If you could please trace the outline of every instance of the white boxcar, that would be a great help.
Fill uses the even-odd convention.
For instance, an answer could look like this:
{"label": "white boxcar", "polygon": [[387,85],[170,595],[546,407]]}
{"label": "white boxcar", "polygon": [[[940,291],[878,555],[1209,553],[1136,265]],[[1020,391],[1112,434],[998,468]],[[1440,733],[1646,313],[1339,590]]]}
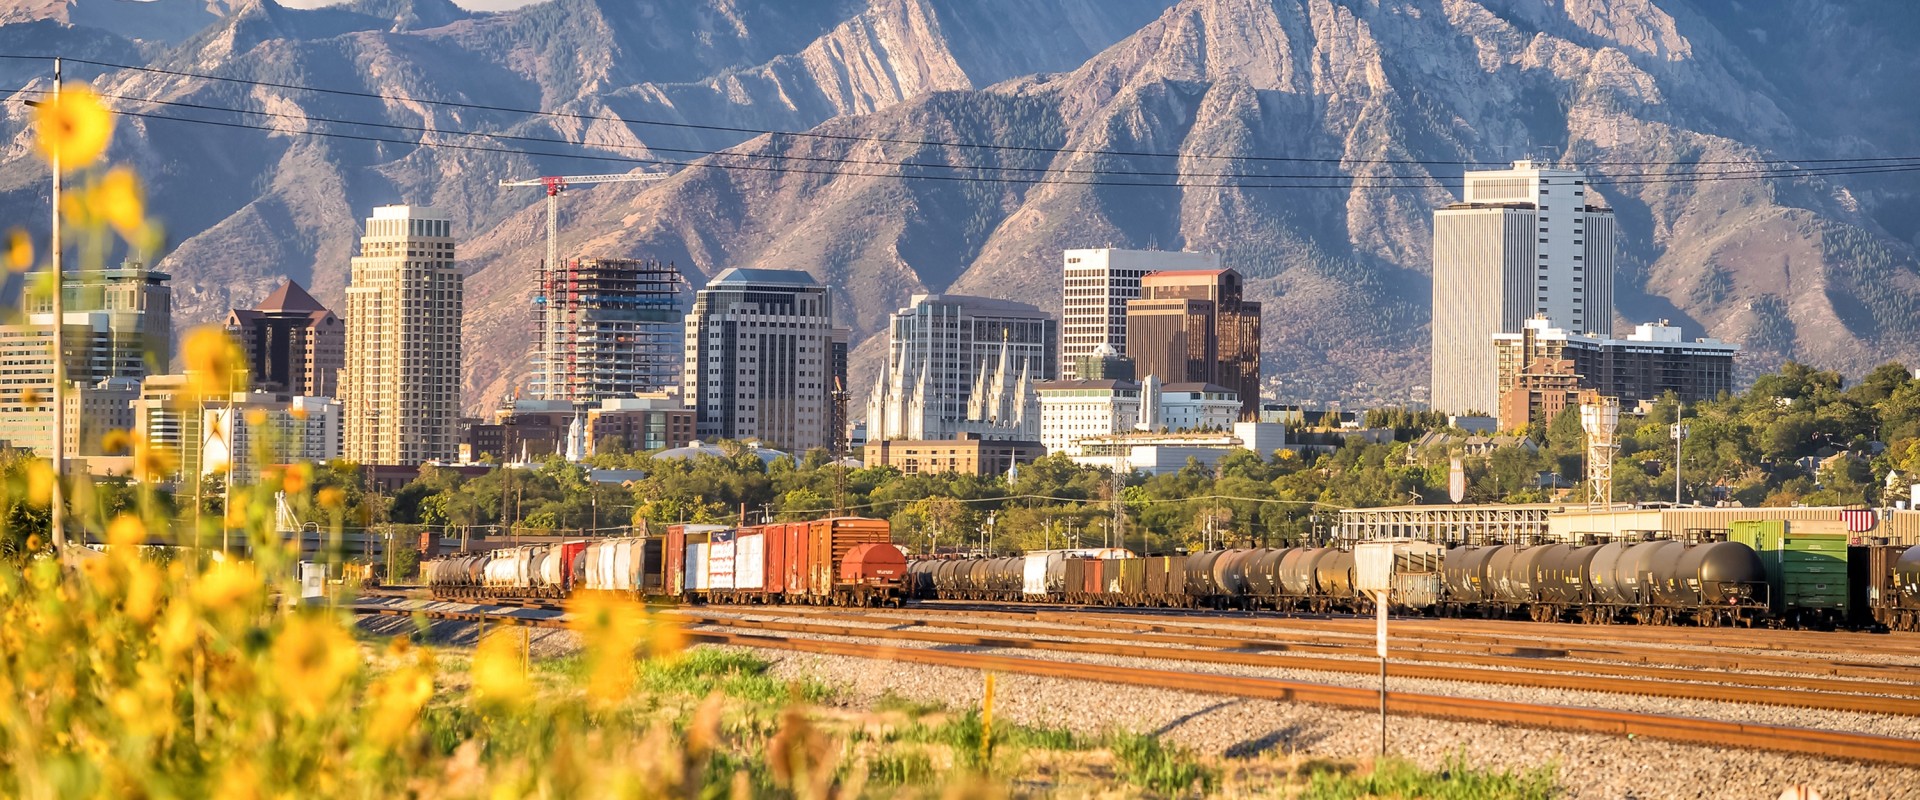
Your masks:
{"label": "white boxcar", "polygon": [[711,590],[728,591],[735,589],[735,573],[737,541],[711,542],[708,553],[710,581]]}
{"label": "white boxcar", "polygon": [[633,591],[638,589],[636,577],[637,568],[635,554],[641,547],[639,540],[630,538],[616,539],[612,544],[608,580],[611,587],[620,591]]}
{"label": "white boxcar", "polygon": [[754,534],[741,537],[735,541],[733,571],[733,588],[737,590],[761,590],[765,588],[765,556],[766,548],[764,535]]}
{"label": "white boxcar", "polygon": [[684,570],[684,585],[687,591],[708,591],[711,587],[708,559],[709,543],[691,543],[686,546],[686,554]]}
{"label": "white boxcar", "polygon": [[1025,557],[1023,568],[1023,593],[1030,597],[1044,597],[1048,594],[1047,577],[1049,556],[1055,554],[1042,552],[1029,554]]}

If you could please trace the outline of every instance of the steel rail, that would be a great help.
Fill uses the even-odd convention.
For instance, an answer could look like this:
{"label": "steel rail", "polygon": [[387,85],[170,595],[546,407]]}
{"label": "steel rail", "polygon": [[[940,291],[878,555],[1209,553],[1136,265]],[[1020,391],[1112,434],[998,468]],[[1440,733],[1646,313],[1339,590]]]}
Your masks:
{"label": "steel rail", "polygon": [[[1722,749],[1750,749],[1920,768],[1920,741],[1878,735],[1772,725],[1740,723],[1579,707],[1555,706],[1388,691],[1385,706],[1390,713],[1571,732],[1643,737]],[[1211,694],[1369,710],[1379,707],[1380,694],[1373,690],[1277,679],[1113,666],[989,654],[714,631],[690,631],[685,636],[693,642],[793,651],[1131,686]],[[420,611],[387,607],[353,606],[356,614],[402,616],[538,627],[566,627],[565,619],[510,617],[474,612]]]}
{"label": "steel rail", "polygon": [[[934,627],[962,627],[972,630],[1072,639],[1117,639],[1252,653],[1278,651],[1306,653],[1303,658],[1318,656],[1370,658],[1375,651],[1372,641],[1355,639],[1337,643],[1289,641],[1268,644],[1219,633],[1185,633],[1132,631],[1113,633],[1071,627],[988,623],[973,620],[948,622],[904,618],[883,612],[795,613],[783,606],[739,610],[746,614],[813,618],[842,616],[872,621],[883,621],[895,630]],[[1504,650],[1509,654],[1436,650],[1402,645],[1390,648],[1397,661],[1474,666],[1542,673],[1563,673],[1639,679],[1701,681],[1700,669],[1682,666],[1642,665],[1576,660],[1564,651],[1542,652],[1535,648],[1487,647],[1485,651]],[[1797,689],[1830,694],[1879,695],[1920,698],[1920,684],[1896,681],[1852,680],[1804,675],[1755,674],[1725,671],[1742,665],[1735,659],[1714,659],[1709,668],[1724,670],[1711,678],[1717,683],[1774,689]],[[731,624],[732,618],[688,611],[673,612],[697,616],[711,624]]]}

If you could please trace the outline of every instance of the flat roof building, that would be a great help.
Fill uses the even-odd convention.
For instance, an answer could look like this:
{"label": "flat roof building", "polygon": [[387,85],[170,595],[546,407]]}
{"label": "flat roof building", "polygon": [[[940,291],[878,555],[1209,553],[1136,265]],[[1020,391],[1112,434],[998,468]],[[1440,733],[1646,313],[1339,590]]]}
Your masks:
{"label": "flat roof building", "polygon": [[1232,269],[1157,271],[1141,278],[1140,297],[1126,303],[1126,325],[1131,335],[1125,349],[1138,377],[1155,376],[1167,384],[1207,383],[1222,386],[1234,392],[1241,404],[1238,418],[1252,420],[1258,416],[1260,373],[1261,305],[1243,300],[1243,279]]}
{"label": "flat roof building", "polygon": [[796,453],[813,448],[835,449],[844,445],[847,329],[835,326],[831,290],[804,271],[730,268],[717,275],[697,296],[684,322],[685,363],[683,384],[687,400],[696,413],[698,433],[702,438],[764,441]]}
{"label": "flat roof building", "polygon": [[1654,399],[1672,391],[1683,403],[1707,400],[1734,389],[1733,363],[1740,346],[1708,338],[1685,341],[1679,328],[1662,322],[1641,324],[1624,339],[1577,334],[1552,327],[1546,319],[1526,320],[1520,332],[1492,334],[1491,338],[1497,366],[1496,386],[1500,395],[1500,425],[1507,430],[1546,420],[1578,401],[1568,399],[1585,388],[1619,399],[1624,406]]}
{"label": "flat roof building", "polygon": [[1219,270],[1219,255],[1208,253],[1128,250],[1111,248],[1065,250],[1064,255],[1064,290],[1061,326],[1061,378],[1067,380],[1083,377],[1076,373],[1078,359],[1092,355],[1103,344],[1117,354],[1127,353],[1126,303],[1141,296],[1141,280],[1151,272],[1176,270]]}
{"label": "flat roof building", "polygon": [[1542,315],[1573,331],[1604,337],[1612,335],[1615,228],[1613,210],[1592,202],[1585,174],[1521,159],[1509,170],[1467,171],[1463,200],[1434,213],[1431,408],[1450,413],[1492,413],[1499,405],[1495,356],[1483,345],[1493,333],[1518,333],[1526,320]]}
{"label": "flat roof building", "polygon": [[865,447],[865,465],[869,467],[884,466],[895,468],[906,474],[957,473],[988,476],[1005,474],[1017,464],[1027,464],[1046,454],[1045,446],[1036,441],[986,439],[974,434],[962,434],[951,440],[894,440],[870,442]]}

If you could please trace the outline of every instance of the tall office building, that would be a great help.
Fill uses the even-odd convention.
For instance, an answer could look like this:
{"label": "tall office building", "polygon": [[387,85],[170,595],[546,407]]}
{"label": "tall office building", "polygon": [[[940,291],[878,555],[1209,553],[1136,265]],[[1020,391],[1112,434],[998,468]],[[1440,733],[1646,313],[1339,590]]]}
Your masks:
{"label": "tall office building", "polygon": [[1612,209],[1590,203],[1584,173],[1547,167],[1523,159],[1508,170],[1467,172],[1463,201],[1435,212],[1434,243],[1431,406],[1438,411],[1491,413],[1499,406],[1494,350],[1487,344],[1495,333],[1518,333],[1527,319],[1542,315],[1566,329],[1606,337],[1612,334],[1615,227]]}
{"label": "tall office building", "polygon": [[254,309],[231,309],[225,326],[243,346],[248,360],[249,388],[261,391],[311,397],[336,397],[340,371],[345,367],[346,332],[343,322],[294,281],[288,280]]}
{"label": "tall office building", "polygon": [[1126,326],[1130,336],[1127,353],[1137,375],[1158,377],[1165,384],[1212,384],[1232,390],[1240,401],[1240,419],[1248,422],[1257,418],[1259,408],[1261,304],[1244,300],[1242,276],[1230,269],[1152,272],[1141,279],[1141,296],[1126,305]]}
{"label": "tall office building", "polygon": [[697,432],[701,437],[759,441],[798,453],[814,447],[831,448],[844,444],[843,413],[838,406],[846,381],[844,352],[849,332],[833,325],[832,291],[804,271],[730,268],[720,273],[697,296],[684,322],[685,366],[683,376],[686,399],[695,408]]}
{"label": "tall office building", "polygon": [[463,280],[456,266],[450,216],[428,207],[397,205],[376,208],[362,239],[360,256],[353,258],[347,296],[347,358],[340,387],[346,431],[343,457],[364,464],[416,464],[431,460],[456,459],[461,398]]}
{"label": "tall office building", "polygon": [[888,335],[889,359],[868,406],[868,440],[951,440],[966,432],[987,439],[1039,440],[1038,400],[1032,385],[1052,380],[1057,368],[1058,324],[1040,309],[1021,303],[970,296],[914,294],[909,305],[891,316]]}
{"label": "tall office building", "polygon": [[1077,378],[1077,364],[1105,344],[1116,353],[1127,353],[1126,303],[1140,296],[1141,279],[1150,272],[1161,271],[1214,270],[1219,268],[1219,256],[1208,253],[1141,251],[1102,248],[1065,251],[1060,370],[1065,381]]}
{"label": "tall office building", "polygon": [[[64,275],[64,335],[66,376],[70,387],[91,387],[113,379],[143,379],[151,372],[163,371],[171,358],[171,296],[168,275],[132,261],[114,269],[73,271]],[[28,302],[23,322],[0,325],[0,422],[0,439],[44,455],[51,453],[55,440],[52,424],[55,387],[53,380],[53,348],[54,326],[50,296]]]}
{"label": "tall office building", "polygon": [[538,291],[534,303],[535,364],[529,384],[535,399],[588,402],[660,392],[676,384],[681,373],[682,321],[681,293],[686,284],[677,268],[654,261],[623,259],[581,259],[566,261],[557,271],[543,268],[537,274]]}

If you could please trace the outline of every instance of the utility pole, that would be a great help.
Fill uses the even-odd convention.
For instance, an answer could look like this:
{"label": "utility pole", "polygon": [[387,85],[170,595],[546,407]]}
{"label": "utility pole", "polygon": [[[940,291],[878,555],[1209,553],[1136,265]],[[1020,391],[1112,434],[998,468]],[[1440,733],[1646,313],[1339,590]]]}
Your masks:
{"label": "utility pole", "polygon": [[1677,421],[1670,428],[1672,437],[1675,443],[1675,461],[1674,465],[1675,479],[1674,505],[1677,509],[1681,505],[1682,493],[1682,478],[1681,474],[1682,454],[1682,444],[1689,431],[1690,426],[1684,422]]}
{"label": "utility pole", "polygon": [[[56,555],[63,565],[67,541],[65,531],[65,488],[66,466],[65,449],[66,411],[64,399],[67,378],[65,365],[63,243],[61,220],[63,167],[57,146],[51,158],[52,174],[51,265],[53,284],[51,303],[52,316],[53,442],[51,457],[51,468],[54,478],[51,491],[51,536]],[[63,59],[54,57],[53,102],[57,106],[61,99]]]}

